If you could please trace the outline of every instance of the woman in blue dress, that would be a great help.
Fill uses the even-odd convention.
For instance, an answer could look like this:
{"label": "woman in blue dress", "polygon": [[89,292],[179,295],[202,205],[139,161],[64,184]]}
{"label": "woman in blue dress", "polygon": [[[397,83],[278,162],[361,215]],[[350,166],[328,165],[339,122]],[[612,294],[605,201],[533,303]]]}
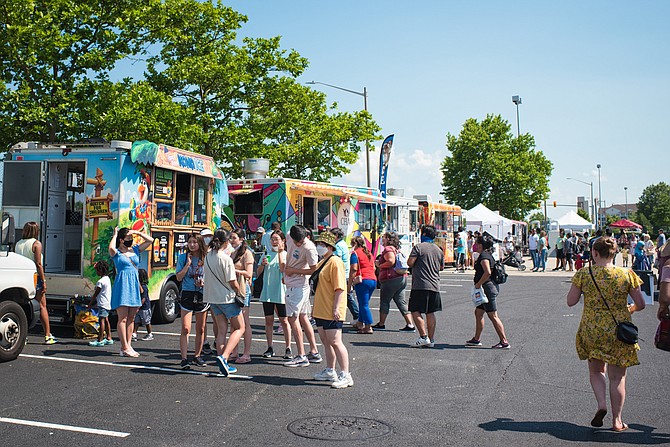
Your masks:
{"label": "woman in blue dress", "polygon": [[[114,235],[109,244],[109,254],[116,269],[116,275],[112,289],[111,308],[116,310],[118,318],[117,331],[121,343],[120,356],[138,357],[140,355],[131,346],[131,338],[133,331],[133,324],[135,315],[141,304],[140,287],[138,271],[140,260],[140,254],[153,244],[153,239],[150,235],[126,228],[115,227]],[[133,245],[133,234],[140,236],[145,241],[138,245]]]}

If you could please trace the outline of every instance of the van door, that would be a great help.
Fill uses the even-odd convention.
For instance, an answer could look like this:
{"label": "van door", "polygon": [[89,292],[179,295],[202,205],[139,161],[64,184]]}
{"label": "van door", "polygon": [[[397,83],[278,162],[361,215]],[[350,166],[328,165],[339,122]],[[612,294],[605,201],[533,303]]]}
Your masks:
{"label": "van door", "polygon": [[2,197],[3,211],[13,215],[15,223],[16,235],[16,241],[21,239],[23,226],[28,222],[33,221],[38,223],[42,230],[44,227],[44,220],[45,214],[43,208],[44,187],[46,176],[46,163],[38,161],[26,161],[8,160],[3,162],[4,174]]}
{"label": "van door", "polygon": [[67,181],[68,163],[48,162],[48,187],[46,207],[47,208],[46,221],[46,226],[44,250],[45,254],[44,265],[45,272],[62,272],[65,268],[65,234]]}

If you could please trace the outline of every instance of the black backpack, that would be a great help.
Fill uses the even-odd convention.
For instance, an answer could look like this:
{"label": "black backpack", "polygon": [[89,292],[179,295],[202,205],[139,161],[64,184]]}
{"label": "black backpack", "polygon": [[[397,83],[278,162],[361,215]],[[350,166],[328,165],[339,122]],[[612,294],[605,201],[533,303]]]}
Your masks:
{"label": "black backpack", "polygon": [[498,284],[502,284],[507,281],[508,275],[505,271],[504,265],[497,259],[492,266],[491,278],[494,283]]}

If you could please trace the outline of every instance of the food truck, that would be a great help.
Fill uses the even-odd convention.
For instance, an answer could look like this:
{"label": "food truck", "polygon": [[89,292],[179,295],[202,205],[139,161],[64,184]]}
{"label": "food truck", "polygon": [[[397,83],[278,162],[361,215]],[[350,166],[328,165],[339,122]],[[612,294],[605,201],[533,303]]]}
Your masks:
{"label": "food truck", "polygon": [[462,211],[460,207],[456,205],[439,202],[434,202],[429,195],[415,195],[414,198],[418,200],[419,208],[418,212],[419,216],[419,226],[426,225],[433,225],[436,229],[436,237],[434,242],[443,250],[445,264],[453,264],[455,260],[454,253],[454,233],[462,223]]}
{"label": "food truck", "polygon": [[398,234],[401,245],[401,251],[408,257],[412,248],[418,242],[418,215],[419,203],[417,199],[404,197],[396,194],[401,192],[389,188],[390,195],[386,195],[386,207],[385,218],[386,224],[385,231],[392,231]]}
{"label": "food truck", "polygon": [[226,216],[231,227],[242,228],[249,234],[253,234],[259,227],[270,228],[272,222],[280,222],[282,231],[287,233],[293,225],[300,224],[312,229],[315,235],[330,228],[339,227],[344,231],[347,244],[353,236],[360,235],[364,237],[371,252],[376,254],[383,225],[381,218],[381,194],[377,189],[284,178],[250,178],[228,181],[228,190],[230,197],[230,206],[225,209]]}
{"label": "food truck", "polygon": [[126,227],[151,234],[154,238],[153,246],[141,255],[140,267],[149,273],[149,294],[154,306],[154,321],[172,322],[178,314],[177,302],[180,285],[175,276],[176,257],[185,251],[188,234],[220,226],[223,207],[229,203],[225,179],[212,158],[188,151],[146,141],[114,141],[109,142],[72,144],[44,144],[33,142],[16,144],[6,155],[2,196],[3,211],[13,214],[18,241],[24,224],[30,221],[38,222],[41,228],[40,239],[43,245],[44,266],[47,284],[47,304],[51,320],[62,321],[71,316],[72,296],[93,294],[97,278],[93,264],[101,259],[110,262],[108,248],[115,226]]}

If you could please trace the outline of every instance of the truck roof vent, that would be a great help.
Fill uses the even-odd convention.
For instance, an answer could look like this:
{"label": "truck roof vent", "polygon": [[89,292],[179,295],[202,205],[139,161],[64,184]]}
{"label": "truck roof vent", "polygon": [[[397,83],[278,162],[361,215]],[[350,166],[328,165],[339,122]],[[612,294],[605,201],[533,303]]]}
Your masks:
{"label": "truck roof vent", "polygon": [[266,177],[269,171],[269,160],[262,158],[255,158],[251,159],[246,159],[242,161],[243,176],[247,179],[261,179]]}

